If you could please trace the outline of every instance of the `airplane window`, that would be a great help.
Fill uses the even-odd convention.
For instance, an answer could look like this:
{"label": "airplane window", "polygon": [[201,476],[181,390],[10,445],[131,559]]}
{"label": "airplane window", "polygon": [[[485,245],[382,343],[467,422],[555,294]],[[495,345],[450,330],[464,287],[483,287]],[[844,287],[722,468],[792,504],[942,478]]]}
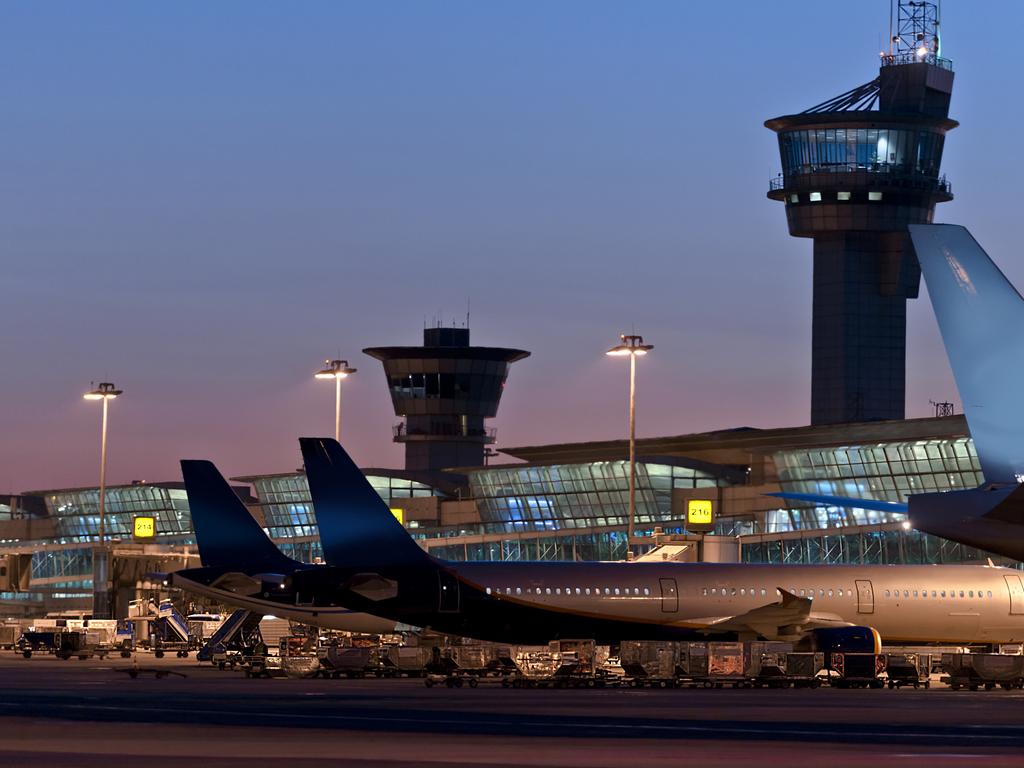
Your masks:
{"label": "airplane window", "polygon": [[928,596],[928,591],[926,590],[922,590],[921,594],[922,598],[927,598]]}
{"label": "airplane window", "polygon": [[586,595],[590,595],[591,594],[591,590],[588,586],[586,589],[585,587],[585,593]]}
{"label": "airplane window", "polygon": [[518,586],[515,590],[515,592],[517,595],[522,594],[522,589],[519,587]]}
{"label": "airplane window", "polygon": [[761,596],[766,596],[766,590],[765,588],[761,588],[760,592]]}
{"label": "airplane window", "polygon": [[611,591],[608,587],[604,588],[604,594],[606,595],[610,595],[611,593]]}
{"label": "airplane window", "polygon": [[702,596],[708,596],[708,589],[709,588],[706,587],[702,588]]}
{"label": "airplane window", "polygon": [[716,595],[717,593],[717,589],[716,587],[712,587],[711,589],[711,593],[712,595]]}
{"label": "airplane window", "polygon": [[805,596],[805,591],[804,589],[800,589],[800,594],[801,596]]}
{"label": "airplane window", "polygon": [[638,588],[634,588],[634,595],[639,595],[640,593],[640,589]]}
{"label": "airplane window", "polygon": [[650,590],[648,587],[644,587],[643,590],[644,595],[650,595]]}
{"label": "airplane window", "polygon": [[906,599],[907,598],[910,596],[909,590],[905,590],[903,591],[903,595]]}
{"label": "airplane window", "polygon": [[[833,591],[834,590],[830,589],[828,591],[828,595],[829,597],[833,597],[834,595]],[[889,596],[889,592],[887,589],[886,594],[887,598]]]}
{"label": "airplane window", "polygon": [[542,594],[542,589],[539,587],[537,587],[536,590],[535,590],[538,595]]}
{"label": "airplane window", "polygon": [[735,596],[737,593],[737,591],[735,587],[733,587],[732,589],[731,587],[730,594],[731,596]]}
{"label": "airplane window", "polygon": [[780,589],[776,588],[776,595],[781,597],[781,593],[782,594]]}
{"label": "airplane window", "polygon": [[[885,590],[885,597],[890,597],[890,590]],[[831,590],[830,593],[831,595]]]}
{"label": "airplane window", "polygon": [[844,592],[842,588],[838,589],[838,596],[840,597],[844,596]]}
{"label": "airplane window", "polygon": [[545,593],[548,595],[550,595],[552,591],[551,592],[551,588],[545,588]]}
{"label": "airplane window", "polygon": [[619,595],[620,593],[620,589],[618,588],[614,588],[614,593],[615,595]]}
{"label": "airplane window", "polygon": [[962,590],[960,590],[959,594],[960,598],[963,598],[964,596],[964,591]]}
{"label": "airplane window", "polygon": [[825,593],[825,589],[821,588],[819,590],[819,596],[823,597]]}
{"label": "airplane window", "polygon": [[741,588],[740,591],[741,596],[743,596],[746,594],[746,590],[745,588]]}
{"label": "airplane window", "polygon": [[492,592],[492,591],[491,587],[486,587],[485,591],[489,596]]}
{"label": "airplane window", "polygon": [[577,587],[575,589],[575,593],[576,595],[580,595],[581,593],[581,588]]}
{"label": "airplane window", "polygon": [[916,599],[918,596],[918,591],[916,590],[913,591],[913,595]]}
{"label": "airplane window", "polygon": [[941,597],[944,598],[946,597],[946,591],[944,590],[942,590],[940,594]]}
{"label": "airplane window", "polygon": [[937,596],[937,592],[936,590],[932,590],[931,594],[932,598],[936,598]]}
{"label": "airplane window", "polygon": [[969,597],[972,598],[974,597],[974,592],[975,591],[971,590],[969,592]]}
{"label": "airplane window", "polygon": [[561,594],[561,588],[556,588],[555,591],[556,594],[559,595]]}
{"label": "airplane window", "polygon": [[983,595],[983,591],[979,589],[978,592],[978,596],[980,599]]}
{"label": "airplane window", "polygon": [[987,597],[990,598],[992,598],[992,592],[990,591],[987,592]]}

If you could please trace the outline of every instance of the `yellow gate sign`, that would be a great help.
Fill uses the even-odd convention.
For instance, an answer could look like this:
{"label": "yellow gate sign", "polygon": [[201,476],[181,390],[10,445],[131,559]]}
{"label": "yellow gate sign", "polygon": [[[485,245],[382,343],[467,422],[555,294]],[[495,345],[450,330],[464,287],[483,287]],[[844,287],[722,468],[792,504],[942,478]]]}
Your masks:
{"label": "yellow gate sign", "polygon": [[151,516],[134,517],[134,534],[135,538],[151,538],[155,536],[155,518]]}
{"label": "yellow gate sign", "polygon": [[390,510],[393,515],[398,521],[404,525],[404,508],[390,508]]}
{"label": "yellow gate sign", "polygon": [[713,501],[704,499],[689,499],[687,502],[687,514],[686,519],[688,528],[711,528],[714,524]]}

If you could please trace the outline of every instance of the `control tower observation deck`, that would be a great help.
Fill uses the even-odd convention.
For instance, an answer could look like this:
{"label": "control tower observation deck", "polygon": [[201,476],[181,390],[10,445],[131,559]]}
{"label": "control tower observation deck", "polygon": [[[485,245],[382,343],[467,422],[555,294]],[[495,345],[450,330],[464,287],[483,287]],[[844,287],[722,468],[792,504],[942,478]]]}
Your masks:
{"label": "control tower observation deck", "polygon": [[901,2],[890,53],[882,55],[879,75],[874,80],[800,113],[769,119],[764,125],[777,133],[783,171],[771,182],[768,198],[784,202],[790,235],[813,238],[812,425],[905,418],[906,299],[917,298],[921,274],[908,236],[908,224],[932,223],[936,203],[952,200],[951,186],[939,172],[946,133],[959,124],[948,116],[954,76],[951,62],[940,56],[937,9],[931,2]]}
{"label": "control tower observation deck", "polygon": [[405,469],[410,470],[439,470],[443,468],[484,465],[484,446],[494,442],[494,429],[485,427],[485,419],[495,417],[511,363],[529,356],[529,352],[517,349],[469,346],[469,328],[425,328],[423,347],[387,347],[365,348],[363,352],[383,362],[395,413],[405,419],[394,428],[394,441],[405,445]]}

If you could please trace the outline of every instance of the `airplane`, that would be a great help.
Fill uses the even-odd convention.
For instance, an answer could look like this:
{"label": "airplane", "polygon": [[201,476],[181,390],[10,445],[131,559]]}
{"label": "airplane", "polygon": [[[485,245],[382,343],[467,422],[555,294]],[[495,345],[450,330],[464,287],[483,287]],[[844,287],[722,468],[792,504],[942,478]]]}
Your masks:
{"label": "airplane", "polygon": [[181,464],[202,567],[181,570],[164,576],[164,583],[229,605],[324,628],[367,634],[382,634],[396,631],[396,622],[351,610],[343,606],[320,607],[307,604],[302,597],[288,590],[284,576],[303,569],[315,569],[320,566],[300,562],[286,556],[270,540],[213,464],[209,461],[183,460]]}
{"label": "airplane", "polygon": [[1019,331],[1024,325],[1024,299],[965,227],[956,225],[910,225],[910,234],[923,273],[986,482],[976,489],[910,495],[907,503],[870,500],[830,495],[782,492],[768,495],[829,505],[907,513],[913,528],[1017,560],[1024,560],[1024,424],[1024,414],[1019,401],[1019,383],[1024,373],[1024,336]]}
{"label": "airplane", "polygon": [[560,638],[591,638],[601,643],[635,640],[790,640],[822,650],[879,652],[882,636],[889,643],[1007,643],[1024,641],[1024,584],[1018,571],[987,565],[838,566],[680,563],[676,562],[454,562],[435,559],[413,541],[336,440],[304,437],[300,442],[328,566],[299,570],[284,578],[288,588],[325,609],[339,605],[440,632],[498,642],[537,644]]}

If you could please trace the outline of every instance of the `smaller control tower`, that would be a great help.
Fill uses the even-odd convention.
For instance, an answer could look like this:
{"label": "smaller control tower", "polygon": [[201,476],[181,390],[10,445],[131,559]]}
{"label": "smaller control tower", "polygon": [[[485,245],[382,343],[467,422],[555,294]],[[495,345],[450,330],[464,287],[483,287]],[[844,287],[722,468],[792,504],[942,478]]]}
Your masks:
{"label": "smaller control tower", "polygon": [[495,417],[511,363],[529,356],[529,352],[517,349],[470,346],[469,328],[425,328],[423,347],[385,347],[365,348],[363,352],[383,362],[395,413],[405,419],[394,427],[394,441],[405,445],[405,469],[410,470],[436,470],[453,467],[483,465],[485,446],[494,442],[494,429],[485,427],[485,419]]}

